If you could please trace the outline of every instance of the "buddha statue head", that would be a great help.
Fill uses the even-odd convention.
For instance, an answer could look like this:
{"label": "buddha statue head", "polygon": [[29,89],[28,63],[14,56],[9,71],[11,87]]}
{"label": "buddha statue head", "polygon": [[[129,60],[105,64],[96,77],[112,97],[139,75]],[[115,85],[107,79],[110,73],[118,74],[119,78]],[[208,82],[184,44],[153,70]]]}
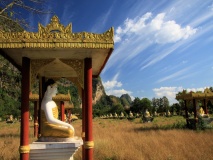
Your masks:
{"label": "buddha statue head", "polygon": [[58,92],[57,87],[57,85],[54,80],[50,79],[49,78],[45,84],[45,96],[49,97],[53,97],[56,96],[57,92]]}

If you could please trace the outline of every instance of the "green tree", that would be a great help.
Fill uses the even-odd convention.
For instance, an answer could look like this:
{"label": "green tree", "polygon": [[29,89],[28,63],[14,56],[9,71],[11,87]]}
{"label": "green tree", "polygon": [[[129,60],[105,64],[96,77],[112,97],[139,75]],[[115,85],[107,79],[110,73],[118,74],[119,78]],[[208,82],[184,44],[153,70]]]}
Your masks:
{"label": "green tree", "polygon": [[152,102],[152,113],[156,112],[158,110],[159,106],[159,99],[157,98],[153,98],[151,104]]}
{"label": "green tree", "polygon": [[158,112],[165,112],[169,110],[169,101],[167,97],[165,96],[163,96],[163,97],[159,99],[159,105]]}
{"label": "green tree", "polygon": [[137,96],[133,101],[131,106],[130,109],[132,112],[137,113],[142,113],[142,106],[141,101]]}
{"label": "green tree", "polygon": [[148,110],[151,111],[152,111],[152,107],[151,102],[148,98],[143,98],[141,101],[142,108],[141,109],[143,114],[147,108]]}
{"label": "green tree", "polygon": [[121,114],[119,113],[124,112],[124,107],[120,104],[119,104],[112,106],[112,108],[110,109],[110,113],[112,113],[115,114],[113,113]]}

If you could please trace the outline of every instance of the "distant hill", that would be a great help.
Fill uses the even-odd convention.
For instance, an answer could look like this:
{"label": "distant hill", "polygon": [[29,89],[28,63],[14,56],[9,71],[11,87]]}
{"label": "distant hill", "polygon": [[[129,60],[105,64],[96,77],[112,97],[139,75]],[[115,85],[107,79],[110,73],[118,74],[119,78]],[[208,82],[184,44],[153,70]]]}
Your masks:
{"label": "distant hill", "polygon": [[98,105],[100,109],[100,106],[104,107],[105,106],[111,107],[117,105],[121,105],[125,108],[129,108],[130,107],[132,102],[131,98],[128,94],[124,94],[120,97],[117,97],[113,95],[106,95],[104,87],[102,84],[101,78],[100,77],[98,78],[93,78],[93,105]]}
{"label": "distant hill", "polygon": [[132,102],[132,101],[131,97],[127,94],[123,94],[120,98],[122,105],[124,106],[128,105],[127,106],[131,104]]}

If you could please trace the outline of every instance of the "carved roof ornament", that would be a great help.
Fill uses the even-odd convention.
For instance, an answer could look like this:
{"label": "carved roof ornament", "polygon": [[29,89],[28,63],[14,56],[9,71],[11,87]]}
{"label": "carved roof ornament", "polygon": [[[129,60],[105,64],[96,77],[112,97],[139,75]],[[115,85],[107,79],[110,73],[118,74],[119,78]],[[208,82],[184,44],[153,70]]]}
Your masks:
{"label": "carved roof ornament", "polygon": [[178,94],[176,94],[176,99],[188,100],[197,99],[197,100],[200,99],[213,99],[213,92],[209,89],[207,88],[203,91],[205,92],[201,92],[195,93],[191,91],[192,92],[187,93],[186,90],[183,90],[183,92]]}
{"label": "carved roof ornament", "polygon": [[50,25],[49,23],[46,27],[45,27],[39,23],[38,26],[38,32],[41,34],[47,34],[53,32],[59,32],[66,33],[70,33],[72,32],[71,23],[66,27],[65,27],[61,24],[60,23],[59,18],[57,16],[53,16],[51,19]]}
{"label": "carved roof ornament", "polygon": [[[55,96],[53,98],[54,101],[71,101],[71,96],[69,90],[67,94],[58,94]],[[30,94],[29,96],[29,100],[32,101],[38,101],[39,99],[39,95],[37,94]]]}
{"label": "carved roof ornament", "polygon": [[99,76],[102,70],[106,64],[113,51],[114,45],[114,30],[112,26],[108,31],[102,33],[98,33],[82,32],[72,33],[72,25],[71,23],[64,27],[57,16],[53,16],[50,21],[50,23],[45,26],[38,24],[38,32],[30,32],[26,31],[18,32],[0,32],[0,53],[8,57],[8,60],[11,60],[15,66],[21,70],[23,57],[26,57],[30,59],[30,79],[31,85],[35,83],[36,78],[42,76],[50,78],[58,78],[62,77],[69,78],[75,78],[78,86],[82,88],[84,87],[84,58],[92,58],[92,63],[93,69],[92,76],[96,77]]}
{"label": "carved roof ornament", "polygon": [[53,61],[55,60],[53,59],[33,59],[35,60],[31,60],[31,71],[30,69],[31,75],[31,80],[30,78],[31,82],[31,84],[32,86],[35,82],[36,78],[38,75],[38,73],[39,69]]}
{"label": "carved roof ornament", "polygon": [[204,91],[204,93],[207,93],[205,94],[209,93],[213,94],[213,92],[208,88],[207,87]]}
{"label": "carved roof ornament", "polygon": [[68,65],[73,68],[76,72],[78,77],[78,82],[83,89],[84,87],[84,62],[83,60],[79,60],[65,59],[60,59],[62,62]]}
{"label": "carved roof ornament", "polygon": [[58,16],[53,16],[50,23],[45,27],[43,25],[39,24],[38,25],[38,32],[29,32],[25,31],[21,32],[0,32],[0,48],[96,48],[96,49],[100,48],[106,49],[110,48],[114,48],[114,30],[112,26],[107,32],[100,34],[96,33],[82,32],[73,33],[72,31],[72,27],[71,22],[68,26],[64,27],[60,22]]}

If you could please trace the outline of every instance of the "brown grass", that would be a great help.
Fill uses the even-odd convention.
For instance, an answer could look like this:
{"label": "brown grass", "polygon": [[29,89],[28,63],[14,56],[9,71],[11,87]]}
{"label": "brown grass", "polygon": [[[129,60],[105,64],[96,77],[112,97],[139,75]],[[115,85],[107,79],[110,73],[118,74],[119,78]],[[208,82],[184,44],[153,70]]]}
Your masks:
{"label": "brown grass", "polygon": [[[166,129],[162,126],[167,126],[178,121],[184,121],[183,117],[174,117],[172,118],[157,118],[151,123],[140,123],[140,119],[135,119],[134,121],[106,119],[93,119],[93,132],[95,145],[94,152],[94,160],[181,160],[213,160],[213,130],[199,131],[195,131],[184,129],[185,130],[177,129]],[[20,133],[20,126],[19,122],[12,124],[7,124],[1,121],[0,126],[1,127],[0,134],[0,160],[14,160],[19,159],[18,149],[20,144],[19,131]],[[81,135],[81,131],[82,123],[80,119],[72,123],[75,128],[77,137]],[[81,160],[81,148],[75,155],[75,160]],[[30,140],[31,142],[35,140],[32,135],[33,131],[32,123],[31,123],[30,130],[31,128]]]}

